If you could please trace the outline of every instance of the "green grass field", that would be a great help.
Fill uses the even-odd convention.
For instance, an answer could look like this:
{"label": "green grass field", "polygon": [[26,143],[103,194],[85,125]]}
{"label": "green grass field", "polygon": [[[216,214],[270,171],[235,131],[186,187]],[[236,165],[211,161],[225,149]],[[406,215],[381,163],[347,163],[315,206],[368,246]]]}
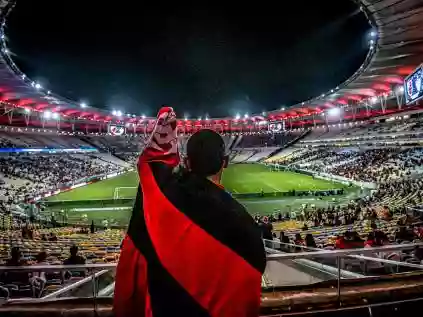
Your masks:
{"label": "green grass field", "polygon": [[[272,192],[279,191],[286,192],[294,189],[298,191],[307,190],[322,190],[346,187],[339,183],[316,179],[306,175],[292,172],[283,171],[277,172],[269,170],[266,166],[255,164],[239,164],[230,166],[223,173],[223,184],[228,191],[239,194],[244,193]],[[60,200],[60,201],[99,200],[113,199],[116,187],[133,187],[119,190],[119,198],[135,198],[136,188],[138,184],[138,177],[135,171],[119,176],[62,193],[48,198],[49,201]],[[70,207],[60,206],[49,207],[49,211],[58,211],[66,209],[68,222],[79,222],[87,214],[87,222],[93,220],[98,223],[107,218],[111,224],[127,224],[131,210],[132,201],[117,204],[112,201],[106,204],[99,201],[98,203],[89,203],[74,204]],[[350,195],[346,193],[345,197],[337,196],[335,202],[333,197],[318,199],[314,197],[302,198],[295,197],[247,199],[241,201],[251,213],[257,213],[268,214],[276,210],[285,210],[293,208],[298,208],[304,203],[310,203],[322,206],[332,203],[341,203],[342,199],[351,199]],[[116,211],[116,207],[121,208]],[[347,193],[352,191],[348,189]]]}
{"label": "green grass field", "polygon": [[314,178],[310,176],[293,172],[283,171],[276,172],[274,171],[270,171],[266,166],[255,164],[239,164],[230,166],[225,171],[223,175],[223,184],[228,191],[235,193],[256,193],[262,191],[266,193],[271,192],[284,192],[292,190],[302,191],[305,190],[324,190],[345,187],[341,184]]}
{"label": "green grass field", "polygon": [[[292,172],[282,171],[278,172],[270,171],[266,166],[255,164],[238,164],[229,166],[224,172],[223,177],[223,184],[228,191],[235,193],[250,193],[283,191],[298,190],[322,190],[345,187],[342,184],[318,179],[314,179],[310,176]],[[113,178],[82,187],[47,198],[50,200],[80,200],[103,199],[114,199],[115,188],[120,187],[134,187],[131,189],[120,189],[119,198],[131,198],[135,197],[138,178],[136,172],[131,172]]]}

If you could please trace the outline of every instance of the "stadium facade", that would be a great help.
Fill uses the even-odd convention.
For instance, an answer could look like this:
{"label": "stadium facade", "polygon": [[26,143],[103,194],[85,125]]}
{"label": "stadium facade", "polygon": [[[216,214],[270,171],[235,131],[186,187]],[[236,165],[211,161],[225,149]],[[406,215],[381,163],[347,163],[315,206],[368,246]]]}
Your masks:
{"label": "stadium facade", "polygon": [[[375,33],[369,37],[369,53],[362,67],[345,83],[315,98],[287,108],[245,118],[213,118],[195,121],[180,119],[178,123],[184,133],[207,127],[226,132],[247,132],[268,131],[270,124],[284,122],[286,128],[315,127],[358,121],[375,121],[381,118],[422,111],[419,101],[405,106],[403,80],[422,62],[423,40],[423,4],[421,0],[374,0],[356,2],[368,19]],[[422,264],[398,260],[392,257],[375,260],[375,253],[397,252],[401,255],[409,254],[418,244],[395,244],[379,248],[346,250],[322,250],[314,252],[297,252],[282,255],[276,241],[265,241],[269,257],[268,274],[271,278],[263,277],[262,314],[271,316],[316,314],[344,316],[361,315],[372,316],[385,314],[398,316],[405,311],[417,311],[422,300],[421,291],[423,287]],[[49,92],[19,71],[11,59],[3,36],[0,63],[0,93],[1,104],[0,129],[13,129],[18,131],[43,128],[72,133],[107,133],[114,129],[114,134],[124,133],[120,127],[126,127],[127,131],[143,134],[152,128],[153,119],[124,114],[112,113],[82,105]],[[31,252],[42,246],[48,248],[51,255],[60,262],[70,243],[80,243],[81,250],[90,256],[92,263],[77,269],[88,270],[92,274],[62,288],[62,284],[52,287],[40,301],[24,299],[11,300],[0,308],[0,315],[37,316],[47,315],[112,316],[111,299],[113,293],[114,263],[118,257],[121,235],[107,230],[88,236],[72,237],[76,228],[60,228],[66,239],[59,236],[58,243],[35,241],[25,242],[24,248]],[[411,203],[422,192],[420,187],[411,182],[410,186],[403,189],[392,188],[386,191],[379,203],[381,210],[388,204]],[[362,221],[349,226],[343,226],[308,230],[318,242],[324,243],[348,229],[368,234]],[[353,268],[369,262],[382,264],[393,271],[382,277],[353,272]],[[298,159],[310,156],[309,149],[321,141],[323,147],[340,140],[331,138],[323,140],[318,136],[312,136],[312,140],[302,139]],[[51,265],[19,268],[31,272],[64,273],[68,267]],[[16,1],[0,1],[1,14],[3,21],[0,36],[4,34],[5,20]],[[392,234],[397,228],[397,218],[383,223],[378,228]],[[239,163],[246,162],[258,153],[246,150],[249,143],[247,137]],[[376,142],[370,128],[359,138],[373,146]],[[334,156],[330,151],[323,157],[324,151],[317,147],[313,152],[317,159]],[[291,236],[305,232],[298,228],[283,228]],[[0,232],[4,245],[16,238]],[[349,160],[358,158],[339,151],[340,160]],[[372,166],[365,161],[359,176],[369,177],[366,165]],[[387,129],[380,137],[385,144],[392,131]],[[273,153],[270,152],[250,162],[257,162]],[[103,164],[107,156],[98,156],[96,161]],[[383,158],[389,149],[375,155]],[[0,274],[11,269],[0,266]],[[128,150],[128,145],[125,141],[121,146]],[[73,161],[69,159],[62,164],[69,165]],[[303,246],[293,245],[296,251]],[[398,147],[399,140],[395,140],[394,147]],[[123,167],[112,172],[119,173]]]}
{"label": "stadium facade", "polygon": [[[283,123],[287,129],[291,129],[377,118],[381,116],[411,111],[420,111],[422,107],[418,101],[405,106],[403,80],[422,62],[423,20],[423,3],[418,0],[395,1],[391,0],[356,0],[357,4],[362,12],[368,19],[371,30],[368,35],[369,51],[363,64],[351,77],[342,84],[316,97],[285,108],[241,118],[221,118],[181,119],[177,121],[180,131],[189,133],[205,127],[224,132],[249,132],[266,131],[274,123]],[[0,124],[29,128],[56,128],[62,131],[90,133],[108,133],[111,125],[125,128],[127,133],[148,133],[153,127],[153,118],[98,109],[61,97],[46,89],[20,71],[13,61],[7,46],[5,31],[6,19],[16,3],[16,0],[4,0],[0,2],[1,17],[0,96],[0,108],[3,114],[0,118]]]}

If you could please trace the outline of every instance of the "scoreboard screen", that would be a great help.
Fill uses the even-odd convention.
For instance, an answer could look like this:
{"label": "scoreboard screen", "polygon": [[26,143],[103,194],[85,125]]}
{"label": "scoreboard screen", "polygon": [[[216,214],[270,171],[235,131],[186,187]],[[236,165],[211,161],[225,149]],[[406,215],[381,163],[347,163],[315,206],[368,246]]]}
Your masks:
{"label": "scoreboard screen", "polygon": [[281,122],[277,122],[269,124],[269,131],[274,132],[280,132],[285,130],[285,122],[283,121]]}
{"label": "scoreboard screen", "polygon": [[423,65],[421,65],[410,75],[405,79],[404,84],[404,91],[406,104],[409,104],[414,102],[418,100],[423,97]]}
{"label": "scoreboard screen", "polygon": [[116,125],[109,125],[109,133],[113,135],[118,136],[123,135],[125,132],[125,128],[124,126]]}

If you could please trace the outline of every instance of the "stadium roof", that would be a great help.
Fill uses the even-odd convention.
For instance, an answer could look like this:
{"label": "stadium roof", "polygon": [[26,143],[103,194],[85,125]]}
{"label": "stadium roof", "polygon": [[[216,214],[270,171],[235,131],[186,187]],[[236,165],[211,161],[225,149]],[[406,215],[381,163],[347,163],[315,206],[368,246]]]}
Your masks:
{"label": "stadium roof", "polygon": [[[225,124],[236,121],[248,122],[265,120],[274,121],[288,119],[296,121],[306,120],[332,108],[343,108],[347,111],[354,110],[354,118],[361,116],[355,110],[364,107],[368,116],[379,115],[400,109],[401,100],[397,87],[403,83],[404,77],[410,74],[423,60],[423,0],[355,0],[361,10],[368,18],[374,29],[369,36],[369,52],[363,65],[343,84],[315,98],[290,107],[247,118],[204,118],[196,120],[179,120],[179,125],[199,125],[217,123]],[[50,92],[31,80],[17,68],[9,54],[4,33],[4,27],[7,15],[14,7],[16,0],[0,0],[1,37],[2,47],[0,58],[0,101],[9,115],[9,124],[14,124],[13,113],[17,114],[28,119],[32,116],[42,120],[61,117],[64,121],[83,122],[91,124],[123,123],[128,125],[153,124],[151,119],[128,114],[121,114],[90,107],[67,99]],[[396,97],[398,104],[392,108],[387,101]],[[379,102],[381,107],[376,107]]]}

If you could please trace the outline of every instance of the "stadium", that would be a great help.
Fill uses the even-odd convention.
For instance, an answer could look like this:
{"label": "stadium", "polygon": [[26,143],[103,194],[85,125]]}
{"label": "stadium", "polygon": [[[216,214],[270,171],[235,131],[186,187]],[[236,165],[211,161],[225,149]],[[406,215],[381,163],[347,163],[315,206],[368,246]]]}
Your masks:
{"label": "stadium", "polygon": [[[421,290],[423,286],[422,226],[423,198],[423,106],[420,99],[423,95],[423,2],[416,0],[359,0],[357,6],[373,28],[366,58],[362,66],[342,84],[314,98],[283,109],[241,117],[209,118],[195,120],[177,119],[178,146],[181,156],[185,155],[187,142],[191,135],[203,129],[212,129],[222,136],[230,163],[223,173],[222,184],[227,192],[237,199],[260,225],[270,227],[272,236],[264,240],[268,262],[262,280],[261,315],[281,316],[310,314],[370,316],[386,313],[393,315],[412,310],[422,303]],[[132,213],[139,183],[136,161],[155,127],[155,118],[106,111],[66,99],[47,90],[20,71],[9,53],[5,39],[7,17],[16,1],[5,0],[1,2],[0,111],[0,298],[0,314],[19,316],[53,315],[112,316],[115,268],[119,259],[120,247]],[[73,245],[77,245],[85,264],[77,267],[84,275],[63,266]],[[7,264],[16,246],[28,265],[13,268]],[[45,272],[43,283],[36,284],[28,272]],[[37,261],[39,253],[46,253],[43,261]]]}

